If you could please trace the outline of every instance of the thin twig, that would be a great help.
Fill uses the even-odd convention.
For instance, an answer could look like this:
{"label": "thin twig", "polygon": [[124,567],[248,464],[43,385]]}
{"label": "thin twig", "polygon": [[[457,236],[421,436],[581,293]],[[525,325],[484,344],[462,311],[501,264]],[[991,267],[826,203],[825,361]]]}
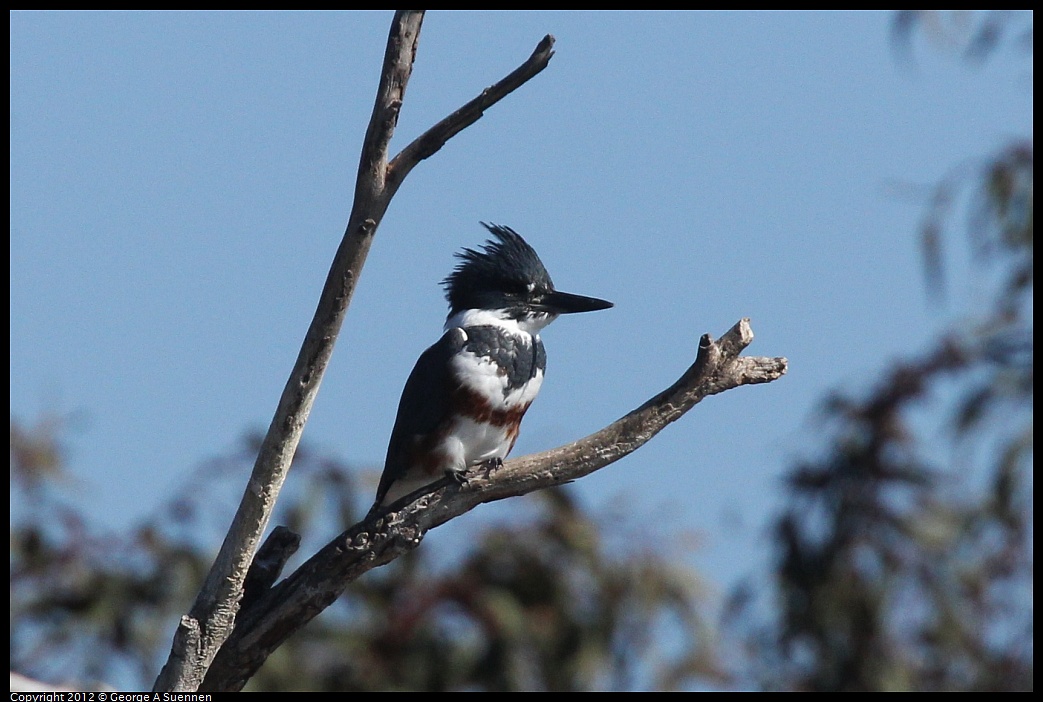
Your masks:
{"label": "thin twig", "polygon": [[389,168],[389,187],[396,187],[420,161],[432,156],[452,137],[481,118],[485,111],[546,68],[553,54],[554,39],[553,35],[545,35],[527,60],[506,77],[484,90],[476,97],[426,131],[401,151],[391,162]]}

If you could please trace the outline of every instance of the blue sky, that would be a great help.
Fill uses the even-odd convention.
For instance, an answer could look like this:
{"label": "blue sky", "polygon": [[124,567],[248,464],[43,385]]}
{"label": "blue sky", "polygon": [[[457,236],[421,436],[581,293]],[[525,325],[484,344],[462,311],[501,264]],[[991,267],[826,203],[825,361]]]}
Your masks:
{"label": "blue sky", "polygon": [[[479,220],[513,226],[537,249],[560,289],[613,300],[614,310],[561,319],[543,333],[549,360],[543,391],[526,418],[515,455],[550,448],[597,430],[673,382],[692,361],[700,334],[720,335],[741,317],[751,317],[756,338],[749,354],[789,357],[790,373],[780,381],[711,397],[633,456],[579,482],[574,489],[611,529],[617,517],[667,538],[696,535],[689,562],[718,586],[765,567],[767,521],[780,498],[786,464],[820,447],[813,412],[826,390],[865,388],[894,355],[924,348],[930,336],[954,320],[925,296],[917,234],[932,186],[1032,129],[1031,74],[1007,52],[971,69],[945,46],[914,40],[915,65],[897,60],[887,13],[517,12],[429,12],[392,152],[514,68],[547,32],[558,38],[551,66],[411,173],[383,220],[304,438],[369,472],[375,485],[401,388],[418,354],[439,336],[446,311],[439,284],[454,264],[452,252],[485,239]],[[146,517],[165,495],[182,488],[202,460],[228,452],[246,429],[266,428],[301,341],[348,215],[358,155],[377,82],[390,11],[325,13],[12,13],[11,18],[11,413],[26,422],[47,414],[69,415],[68,459],[79,499],[106,525],[122,527]],[[485,507],[430,535],[427,545],[463,533],[499,507]]]}

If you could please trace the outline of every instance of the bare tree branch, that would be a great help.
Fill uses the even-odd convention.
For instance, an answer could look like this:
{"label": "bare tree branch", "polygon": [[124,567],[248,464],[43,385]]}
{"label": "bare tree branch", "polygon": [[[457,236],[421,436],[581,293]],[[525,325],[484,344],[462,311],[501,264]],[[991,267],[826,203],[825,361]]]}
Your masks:
{"label": "bare tree branch", "polygon": [[503,79],[485,90],[479,95],[432,127],[401,151],[390,164],[388,180],[399,184],[416,164],[434,154],[452,137],[481,118],[486,110],[546,68],[553,54],[554,36],[546,35],[537,46],[528,60]]}
{"label": "bare tree branch", "polygon": [[243,593],[240,607],[248,607],[274,585],[290,557],[299,549],[301,537],[286,527],[280,525],[275,527],[258,550],[249,569],[243,585]]}
{"label": "bare tree branch", "polygon": [[742,319],[716,343],[708,334],[702,337],[694,364],[670,387],[604,429],[564,447],[511,460],[487,475],[480,468],[461,486],[448,479],[397,501],[385,515],[369,518],[341,534],[277,586],[241,612],[235,630],[215,660],[200,690],[211,691],[240,690],[273,650],[335,600],[351,581],[417,547],[427,531],[467,512],[479,504],[514,496],[569,482],[608,465],[633,452],[707,396],[745,385],[770,382],[786,373],[787,359],[738,356],[754,339],[748,320]]}
{"label": "bare tree branch", "polygon": [[391,200],[406,175],[416,163],[438,151],[445,141],[479,118],[483,111],[543,69],[549,59],[553,38],[546,37],[535,55],[516,71],[414,142],[389,165],[387,149],[395,129],[415,57],[424,11],[397,10],[390,30],[376,99],[362,149],[352,209],[344,235],[334,259],[312,321],[259,453],[247,488],[218,555],[189,613],[181,619],[169,656],[153,687],[155,691],[196,691],[220,647],[231,632],[243,591],[243,584],[260,539],[268,523],[314,401],[375,232]]}

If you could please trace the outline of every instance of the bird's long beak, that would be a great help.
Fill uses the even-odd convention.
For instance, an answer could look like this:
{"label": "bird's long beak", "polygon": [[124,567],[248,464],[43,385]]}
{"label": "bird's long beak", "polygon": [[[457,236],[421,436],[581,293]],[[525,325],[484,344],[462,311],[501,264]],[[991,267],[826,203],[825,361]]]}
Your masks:
{"label": "bird's long beak", "polygon": [[556,314],[566,314],[601,310],[613,307],[613,303],[602,299],[555,291],[543,294],[534,306]]}

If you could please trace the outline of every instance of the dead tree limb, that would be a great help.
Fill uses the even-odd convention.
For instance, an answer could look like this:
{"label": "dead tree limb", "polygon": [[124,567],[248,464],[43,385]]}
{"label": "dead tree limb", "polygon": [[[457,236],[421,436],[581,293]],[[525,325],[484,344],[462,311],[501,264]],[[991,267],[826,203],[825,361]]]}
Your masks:
{"label": "dead tree limb", "polygon": [[742,319],[717,342],[708,335],[702,337],[694,364],[670,387],[599,432],[563,447],[508,461],[486,476],[480,467],[462,486],[449,479],[399,500],[386,514],[367,519],[338,536],[296,571],[242,611],[234,631],[215,660],[200,690],[209,692],[239,690],[279,645],[334,601],[353,580],[417,547],[427,531],[467,512],[479,504],[494,501],[573,481],[608,465],[634,451],[706,397],[744,385],[771,382],[786,373],[787,359],[739,356],[754,338],[748,320]]}
{"label": "dead tree limb", "polygon": [[292,461],[377,227],[404,178],[419,161],[436,153],[447,140],[481,117],[482,112],[544,69],[552,55],[553,38],[548,36],[519,68],[413,142],[389,163],[387,149],[395,129],[415,57],[424,11],[399,11],[395,14],[387,44],[377,96],[362,149],[352,208],[344,236],[334,259],[311,324],[260,449],[247,488],[218,555],[189,613],[183,616],[174,637],[171,652],[154,685],[154,691],[193,691],[198,688],[219,649],[231,632],[242,597],[244,581]]}

